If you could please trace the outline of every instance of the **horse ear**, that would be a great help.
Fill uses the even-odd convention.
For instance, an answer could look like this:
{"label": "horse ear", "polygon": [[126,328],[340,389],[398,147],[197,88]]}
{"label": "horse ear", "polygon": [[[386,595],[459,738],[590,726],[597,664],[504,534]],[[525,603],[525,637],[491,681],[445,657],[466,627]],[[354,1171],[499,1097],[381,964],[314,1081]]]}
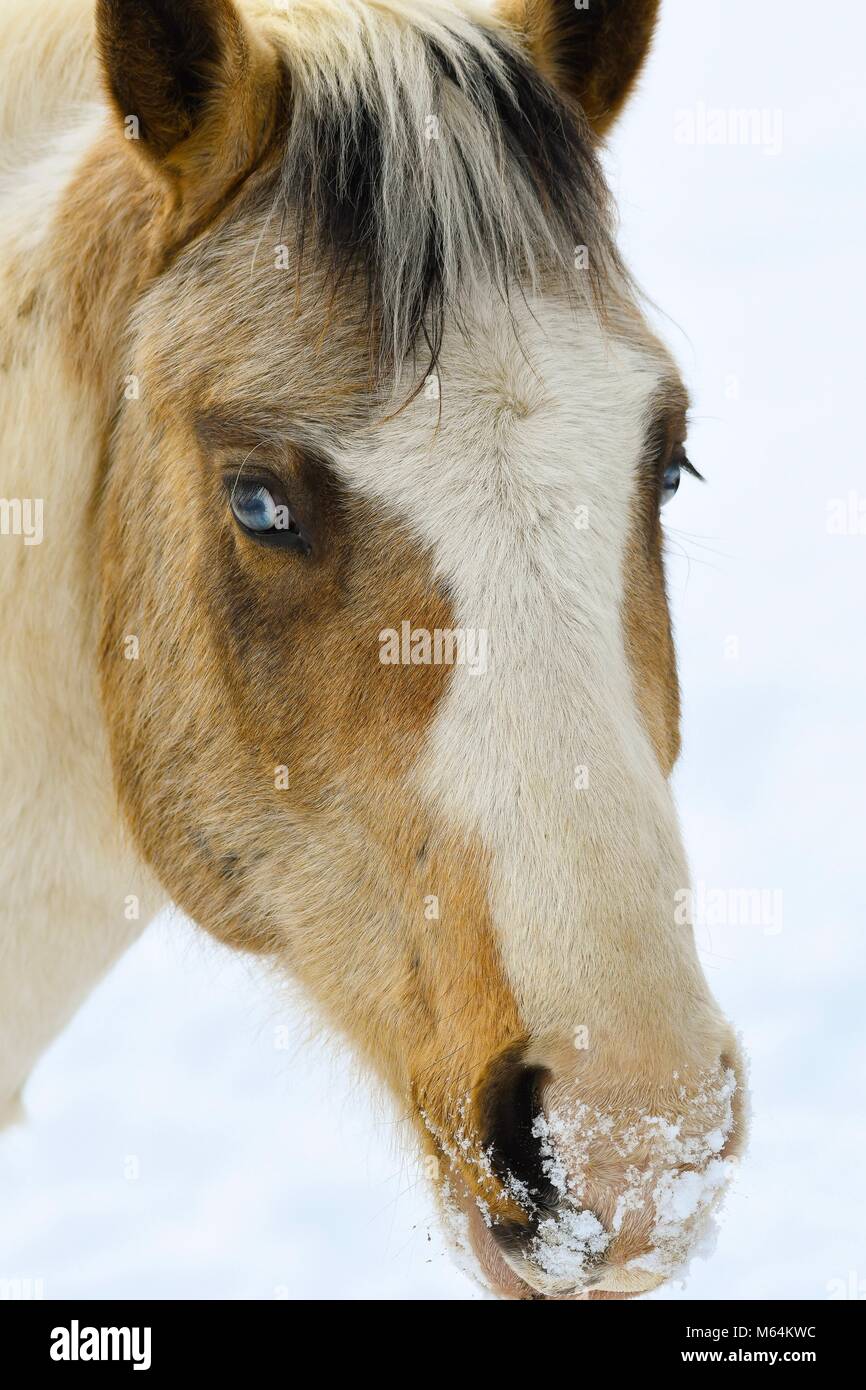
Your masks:
{"label": "horse ear", "polygon": [[246,24],[232,0],[97,0],[96,19],[98,46],[110,98],[123,123],[125,136],[153,163],[174,175],[213,185],[224,184],[251,165],[275,105],[276,61],[274,53]]}
{"label": "horse ear", "polygon": [[579,104],[596,134],[604,135],[621,110],[642,67],[650,47],[661,0],[569,0],[500,0],[499,15],[518,33],[537,67],[562,94]]}

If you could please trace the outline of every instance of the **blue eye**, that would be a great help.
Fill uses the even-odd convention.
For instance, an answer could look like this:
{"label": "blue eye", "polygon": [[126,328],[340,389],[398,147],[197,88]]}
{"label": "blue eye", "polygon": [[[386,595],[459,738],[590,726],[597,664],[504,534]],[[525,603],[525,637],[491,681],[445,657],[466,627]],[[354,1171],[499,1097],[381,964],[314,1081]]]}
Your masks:
{"label": "blue eye", "polygon": [[266,478],[239,479],[236,475],[225,475],[224,482],[232,515],[244,534],[261,543],[274,547],[296,551],[305,555],[311,552],[312,547],[286,501],[281,486],[276,479]]}
{"label": "blue eye", "polygon": [[677,493],[681,479],[681,465],[679,461],[673,461],[665,468],[662,478],[660,501],[661,506],[666,505]]}
{"label": "blue eye", "polygon": [[683,472],[687,473],[699,481],[704,481],[703,477],[691,462],[687,456],[683,445],[679,445],[664,470],[661,481],[659,497],[660,506],[666,505],[676,494],[679,488]]}
{"label": "blue eye", "polygon": [[261,533],[274,530],[277,520],[277,504],[271,492],[263,484],[239,482],[233,489],[231,497],[231,508],[236,520],[249,531]]}

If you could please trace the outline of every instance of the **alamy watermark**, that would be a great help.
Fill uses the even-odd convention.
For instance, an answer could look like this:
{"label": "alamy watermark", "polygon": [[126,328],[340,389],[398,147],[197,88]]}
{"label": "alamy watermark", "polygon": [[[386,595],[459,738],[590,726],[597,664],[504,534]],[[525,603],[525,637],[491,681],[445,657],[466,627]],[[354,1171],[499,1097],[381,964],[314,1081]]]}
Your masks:
{"label": "alamy watermark", "polygon": [[778,108],[734,108],[708,107],[704,102],[697,102],[693,108],[678,108],[674,114],[674,141],[679,145],[726,147],[753,147],[762,149],[767,155],[776,156],[782,151],[784,128],[783,111]]}
{"label": "alamy watermark", "polygon": [[761,929],[764,935],[776,935],[782,932],[783,918],[783,895],[781,889],[711,887],[699,880],[694,887],[679,890],[674,894],[675,904],[674,919],[676,925],[697,928],[728,927],[752,927]]}
{"label": "alamy watermark", "polygon": [[379,632],[379,661],[386,665],[448,665],[465,666],[471,675],[485,674],[487,670],[488,634],[485,629],[463,628],[416,628],[408,621],[402,621],[400,629],[386,628]]}
{"label": "alamy watermark", "polygon": [[0,1302],[41,1300],[45,1298],[45,1281],[42,1277],[26,1276],[0,1276]]}
{"label": "alamy watermark", "polygon": [[0,536],[22,536],[26,546],[40,545],[43,539],[43,498],[0,498]]}
{"label": "alamy watermark", "polygon": [[857,1269],[850,1269],[845,1277],[839,1277],[828,1280],[825,1287],[828,1299],[837,1300],[866,1301],[866,1280]]}
{"label": "alamy watermark", "polygon": [[50,1358],[55,1361],[131,1361],[133,1370],[149,1370],[151,1365],[151,1340],[152,1332],[150,1327],[114,1327],[82,1325],[74,1318],[69,1326],[56,1326],[51,1333]]}
{"label": "alamy watermark", "polygon": [[845,498],[831,498],[826,503],[826,531],[828,535],[847,536],[866,536],[866,498],[855,490],[851,490]]}

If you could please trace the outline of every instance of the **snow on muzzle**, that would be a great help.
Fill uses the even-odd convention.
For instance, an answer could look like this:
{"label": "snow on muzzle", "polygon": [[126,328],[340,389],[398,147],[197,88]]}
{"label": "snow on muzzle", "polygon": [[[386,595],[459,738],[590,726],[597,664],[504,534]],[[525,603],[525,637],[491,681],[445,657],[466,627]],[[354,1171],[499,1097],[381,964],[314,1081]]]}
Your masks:
{"label": "snow on muzzle", "polygon": [[[608,1099],[554,1080],[549,1073],[508,1058],[489,1078],[476,1113],[480,1138],[473,1161],[480,1181],[448,1182],[445,1201],[452,1237],[476,1273],[499,1293],[512,1298],[557,1298],[628,1295],[648,1291],[684,1269],[692,1255],[710,1253],[715,1235],[714,1216],[735,1167],[743,1131],[739,1060],[732,1052],[710,1067],[674,1072],[648,1096],[639,1084],[620,1083]],[[503,1204],[486,1200],[492,1176],[508,1197],[509,1216],[502,1216]],[[461,1145],[464,1176],[469,1145],[464,1135]]]}

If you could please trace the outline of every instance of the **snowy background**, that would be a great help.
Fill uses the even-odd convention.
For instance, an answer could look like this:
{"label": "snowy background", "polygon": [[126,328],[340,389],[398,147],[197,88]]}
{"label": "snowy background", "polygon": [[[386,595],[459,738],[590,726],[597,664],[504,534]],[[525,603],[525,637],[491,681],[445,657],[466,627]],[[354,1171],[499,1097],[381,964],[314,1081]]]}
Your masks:
{"label": "snowy background", "polygon": [[[864,186],[866,12],[848,4],[815,8],[812,0],[667,0],[656,49],[638,95],[613,139],[608,164],[621,207],[624,249],[642,285],[665,312],[658,322],[677,353],[695,400],[689,453],[709,481],[704,488],[688,479],[667,513],[671,591],[684,691],[684,752],[676,787],[694,876],[709,888],[774,893],[775,921],[698,930],[704,964],[721,1003],[740,1028],[751,1062],[754,1117],[750,1149],[725,1210],[716,1254],[694,1266],[687,1284],[656,1297],[823,1298],[866,1291],[864,967],[864,592],[866,533],[834,534],[837,501],[866,507],[863,460]],[[180,919],[154,926],[96,993],[38,1068],[25,1095],[31,1123],[0,1141],[0,1267],[5,1275],[39,1280],[46,1296],[464,1299],[483,1297],[444,1254],[419,1177],[400,1152],[394,1115],[370,1097],[337,1053],[304,1041],[304,1017],[241,961],[203,941]],[[715,111],[759,110],[766,134],[754,143],[704,144]]]}

